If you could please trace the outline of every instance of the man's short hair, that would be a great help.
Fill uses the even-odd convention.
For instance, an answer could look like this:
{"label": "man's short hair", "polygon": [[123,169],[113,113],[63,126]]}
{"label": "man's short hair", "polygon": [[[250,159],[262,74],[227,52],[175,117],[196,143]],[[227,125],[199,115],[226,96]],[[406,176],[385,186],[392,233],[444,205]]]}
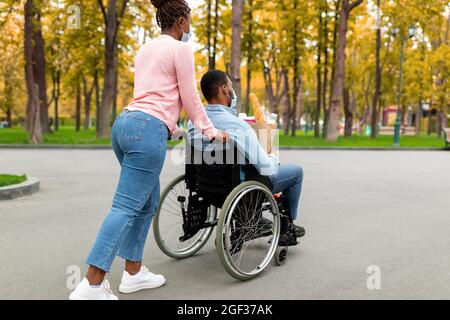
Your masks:
{"label": "man's short hair", "polygon": [[204,74],[201,80],[201,89],[203,94],[205,98],[208,102],[217,96],[219,88],[224,85],[226,85],[228,81],[228,77],[226,73],[222,71],[218,70],[210,70]]}

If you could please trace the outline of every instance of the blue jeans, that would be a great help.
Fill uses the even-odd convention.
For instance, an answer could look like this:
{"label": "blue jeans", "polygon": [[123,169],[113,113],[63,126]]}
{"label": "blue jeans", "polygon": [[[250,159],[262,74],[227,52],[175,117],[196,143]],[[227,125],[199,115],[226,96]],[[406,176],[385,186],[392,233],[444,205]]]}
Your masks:
{"label": "blue jeans", "polygon": [[291,218],[292,218],[292,221],[296,220],[303,179],[303,170],[300,166],[291,164],[284,165],[280,165],[278,172],[276,175],[270,177],[273,187],[271,192],[278,193],[282,192],[282,197],[283,205],[287,208]]}
{"label": "blue jeans", "polygon": [[120,164],[121,168],[120,178],[113,201],[111,209],[100,228],[95,242],[87,259],[86,263],[108,272],[114,259],[117,255],[127,260],[135,262],[142,261],[145,243],[151,222],[159,204],[160,191],[159,178],[164,163],[166,152],[166,142],[169,134],[166,125],[158,119],[139,111],[130,112],[125,110],[116,119],[112,129],[112,141],[113,149]]}

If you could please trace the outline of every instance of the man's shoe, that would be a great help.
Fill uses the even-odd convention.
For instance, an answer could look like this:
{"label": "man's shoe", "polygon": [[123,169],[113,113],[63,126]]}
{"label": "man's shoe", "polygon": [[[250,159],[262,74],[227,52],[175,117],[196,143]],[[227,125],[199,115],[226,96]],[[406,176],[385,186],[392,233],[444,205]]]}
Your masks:
{"label": "man's shoe", "polygon": [[295,236],[298,238],[305,236],[306,232],[305,228],[304,227],[298,226],[294,224]]}
{"label": "man's shoe", "polygon": [[141,269],[136,275],[131,275],[126,271],[123,272],[123,276],[119,288],[119,292],[126,294],[135,292],[146,289],[150,289],[157,288],[165,284],[167,279],[162,275],[156,275],[149,271],[147,267],[141,265]]}
{"label": "man's shoe", "polygon": [[70,295],[69,298],[71,300],[118,300],[118,297],[113,294],[110,288],[109,282],[105,279],[100,286],[96,287],[91,286],[86,278],[84,278]]}
{"label": "man's shoe", "polygon": [[287,246],[294,246],[298,244],[297,238],[295,236],[292,232],[287,232],[289,233],[281,233],[280,236],[278,244],[278,246],[286,247]]}

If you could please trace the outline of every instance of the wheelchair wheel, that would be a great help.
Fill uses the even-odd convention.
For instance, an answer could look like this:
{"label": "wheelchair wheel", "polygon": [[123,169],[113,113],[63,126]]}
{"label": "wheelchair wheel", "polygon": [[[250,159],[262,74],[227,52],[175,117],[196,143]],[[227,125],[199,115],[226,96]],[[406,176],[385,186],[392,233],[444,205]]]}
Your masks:
{"label": "wheelchair wheel", "polygon": [[261,183],[254,181],[248,181],[236,187],[227,197],[222,208],[217,229],[217,249],[222,264],[230,275],[240,280],[248,280],[257,276],[267,267],[274,255],[277,248],[280,232],[280,218],[278,208],[275,200],[271,192]]}
{"label": "wheelchair wheel", "polygon": [[[173,258],[180,259],[190,257],[200,250],[207,242],[214,228],[213,227],[201,229],[188,240],[181,241],[180,237],[184,236],[183,223],[183,216],[181,206],[188,207],[189,195],[189,191],[186,187],[185,176],[182,175],[170,183],[164,190],[161,195],[160,204],[157,212],[154,217],[153,228],[155,240],[160,249],[168,256]],[[214,207],[209,207],[207,221],[214,221],[217,216],[217,209]],[[181,203],[180,199],[185,199]]]}

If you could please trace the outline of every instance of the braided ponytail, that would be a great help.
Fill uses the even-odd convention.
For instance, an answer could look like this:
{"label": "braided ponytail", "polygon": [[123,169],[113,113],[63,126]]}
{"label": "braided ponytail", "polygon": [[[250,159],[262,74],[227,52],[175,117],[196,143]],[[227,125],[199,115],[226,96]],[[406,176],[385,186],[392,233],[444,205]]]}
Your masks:
{"label": "braided ponytail", "polygon": [[156,18],[158,26],[163,30],[172,27],[173,23],[175,22],[177,18],[182,17],[188,18],[189,14],[190,14],[191,10],[188,4],[185,0],[151,0],[151,2],[157,10],[156,14]]}

